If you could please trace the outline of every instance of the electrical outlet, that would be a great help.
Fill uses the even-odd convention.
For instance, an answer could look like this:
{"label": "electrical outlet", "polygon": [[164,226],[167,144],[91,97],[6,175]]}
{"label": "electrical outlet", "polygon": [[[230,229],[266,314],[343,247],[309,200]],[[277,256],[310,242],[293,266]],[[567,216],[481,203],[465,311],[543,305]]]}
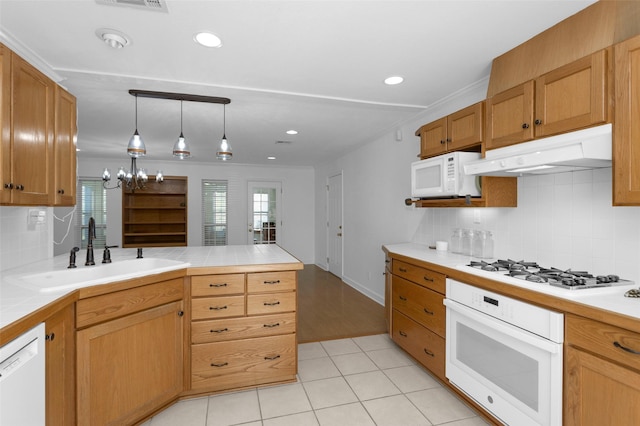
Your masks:
{"label": "electrical outlet", "polygon": [[481,216],[482,214],[480,209],[474,209],[473,212],[473,222],[476,224],[481,224],[482,220]]}

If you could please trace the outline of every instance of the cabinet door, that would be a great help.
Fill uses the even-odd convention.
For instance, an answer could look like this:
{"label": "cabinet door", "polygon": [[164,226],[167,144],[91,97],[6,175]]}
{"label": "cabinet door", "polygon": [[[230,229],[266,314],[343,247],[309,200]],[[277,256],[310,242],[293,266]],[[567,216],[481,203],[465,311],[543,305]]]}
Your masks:
{"label": "cabinet door", "polygon": [[11,190],[7,187],[11,182],[11,159],[10,152],[11,144],[10,140],[11,118],[10,112],[11,102],[11,51],[0,43],[0,203],[9,203],[11,199]]}
{"label": "cabinet door", "polygon": [[84,329],[77,332],[78,425],[132,424],[175,398],[183,390],[183,341],[182,300],[160,306]]}
{"label": "cabinet door", "polygon": [[484,102],[479,102],[452,114],[447,117],[447,151],[453,151],[481,144],[483,139],[484,115]]}
{"label": "cabinet door", "polygon": [[629,426],[636,425],[640,416],[640,373],[574,348],[569,346],[565,349],[564,420],[563,425],[598,426],[604,425]]}
{"label": "cabinet door", "polygon": [[54,185],[53,164],[54,106],[55,83],[18,56],[13,53],[12,58],[12,106],[11,155],[12,181],[14,185],[12,192],[12,203],[22,205],[53,205],[53,189]]}
{"label": "cabinet door", "polygon": [[391,334],[391,321],[392,299],[392,279],[391,264],[392,260],[388,257],[386,257],[385,262],[385,273],[384,271],[385,279],[385,318],[387,330],[388,333]]}
{"label": "cabinet door", "polygon": [[615,46],[615,106],[615,115],[613,137],[613,205],[640,205],[640,64],[640,35]]}
{"label": "cabinet door", "polygon": [[534,90],[535,84],[533,80],[500,93],[486,100],[486,149],[492,149],[510,145],[530,140],[534,137],[533,119],[534,107]]}
{"label": "cabinet door", "polygon": [[75,384],[75,346],[74,305],[70,305],[46,320],[46,348],[45,352],[46,358],[46,426],[63,426],[75,424],[76,403]]}
{"label": "cabinet door", "polygon": [[607,118],[607,50],[603,50],[552,71],[536,79],[535,88],[536,93],[534,126],[536,138],[557,134],[578,129],[605,122]]}
{"label": "cabinet door", "polygon": [[447,150],[447,118],[445,117],[423,126],[415,134],[420,137],[421,143],[420,157],[424,159],[425,158],[445,153]]}
{"label": "cabinet door", "polygon": [[55,205],[60,206],[74,206],[76,202],[76,143],[77,123],[76,100],[74,96],[57,86],[55,100],[55,132],[54,139],[55,161]]}

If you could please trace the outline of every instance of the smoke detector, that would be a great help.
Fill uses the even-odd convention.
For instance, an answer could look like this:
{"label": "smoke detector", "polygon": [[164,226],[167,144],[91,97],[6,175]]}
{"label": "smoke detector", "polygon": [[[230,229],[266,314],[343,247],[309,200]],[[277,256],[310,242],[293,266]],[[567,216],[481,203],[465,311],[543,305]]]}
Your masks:
{"label": "smoke detector", "polygon": [[159,11],[167,13],[168,11],[166,4],[163,0],[94,0],[99,4],[132,7],[140,9]]}

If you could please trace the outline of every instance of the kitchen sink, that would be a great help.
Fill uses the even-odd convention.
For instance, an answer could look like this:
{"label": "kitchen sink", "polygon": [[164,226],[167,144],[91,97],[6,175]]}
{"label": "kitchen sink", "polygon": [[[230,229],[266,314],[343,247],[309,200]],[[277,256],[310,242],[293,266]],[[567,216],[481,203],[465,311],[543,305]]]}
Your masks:
{"label": "kitchen sink", "polygon": [[135,278],[151,274],[155,274],[188,267],[191,263],[167,259],[155,258],[144,258],[115,261],[112,263],[68,269],[50,271],[17,277],[14,284],[43,292],[54,292],[75,289],[95,285]]}

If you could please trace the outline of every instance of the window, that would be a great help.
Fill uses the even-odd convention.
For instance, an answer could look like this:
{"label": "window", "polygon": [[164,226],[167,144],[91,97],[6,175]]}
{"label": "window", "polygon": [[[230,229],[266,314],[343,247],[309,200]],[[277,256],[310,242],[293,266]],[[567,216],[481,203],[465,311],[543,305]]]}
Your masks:
{"label": "window", "polygon": [[83,249],[87,247],[88,241],[88,229],[89,219],[93,216],[96,226],[96,237],[93,243],[94,247],[103,248],[106,244],[107,233],[106,218],[107,213],[106,198],[106,193],[101,179],[80,178],[78,183],[79,205],[79,213],[77,216],[77,246]]}
{"label": "window", "polygon": [[202,180],[202,197],[203,239],[203,246],[227,245],[227,191],[228,185],[227,181],[219,180]]}

